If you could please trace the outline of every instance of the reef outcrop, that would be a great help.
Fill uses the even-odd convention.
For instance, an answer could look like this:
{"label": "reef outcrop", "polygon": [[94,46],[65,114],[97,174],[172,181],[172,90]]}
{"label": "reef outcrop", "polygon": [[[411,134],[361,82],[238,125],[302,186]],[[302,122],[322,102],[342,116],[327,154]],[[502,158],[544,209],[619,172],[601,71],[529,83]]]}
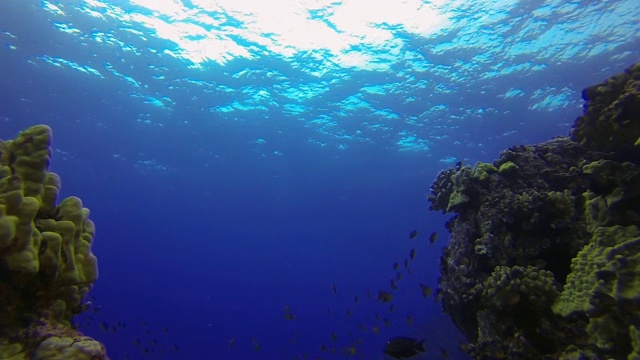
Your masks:
{"label": "reef outcrop", "polygon": [[0,141],[0,358],[13,360],[32,359],[72,359],[83,360],[108,359],[104,346],[99,342],[83,334],[73,327],[72,320],[74,316],[86,310],[91,304],[85,300],[87,295],[98,276],[97,260],[91,251],[95,230],[93,222],[89,218],[89,212],[77,197],[69,197],[58,203],[58,197],[61,184],[59,176],[48,171],[50,162],[52,133],[49,127],[40,124],[23,131],[14,140]]}
{"label": "reef outcrop", "polygon": [[639,359],[640,352],[640,62],[604,82],[585,89],[582,94],[585,101],[584,114],[576,119],[569,137],[558,137],[544,143],[510,148],[491,164],[479,163],[472,167],[459,165],[441,172],[433,183],[428,197],[432,209],[456,214],[447,224],[451,239],[440,259],[441,275],[439,283],[443,308],[470,342],[465,347],[471,356],[477,359]]}

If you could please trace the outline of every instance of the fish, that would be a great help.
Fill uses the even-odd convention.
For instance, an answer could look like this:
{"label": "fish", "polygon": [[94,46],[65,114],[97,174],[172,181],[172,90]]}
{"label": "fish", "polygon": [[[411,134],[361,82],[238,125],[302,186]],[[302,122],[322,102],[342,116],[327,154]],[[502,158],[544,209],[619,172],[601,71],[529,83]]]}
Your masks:
{"label": "fish", "polygon": [[423,297],[427,298],[431,295],[432,291],[432,289],[428,286],[421,283],[420,286],[423,296]]}
{"label": "fish", "polygon": [[440,302],[442,295],[442,290],[441,288],[437,288],[434,295],[434,299],[436,302]]}
{"label": "fish", "polygon": [[398,288],[395,281],[393,280],[395,279],[390,279],[390,285],[393,290],[397,290]]}
{"label": "fish", "polygon": [[396,281],[400,281],[402,278],[402,273],[398,272],[397,274],[396,272],[396,278],[395,276]]}
{"label": "fish", "polygon": [[385,303],[389,302],[393,300],[393,295],[390,293],[386,291],[382,290],[380,290],[377,295],[378,300],[379,300],[384,303]]}
{"label": "fish", "polygon": [[359,297],[360,296],[356,295],[354,297],[354,302],[357,303],[358,303],[359,299]]}
{"label": "fish", "polygon": [[410,327],[413,323],[413,320],[412,316],[408,315],[407,314],[406,320],[407,318],[407,323]]}
{"label": "fish", "polygon": [[462,161],[458,161],[455,165],[455,169],[456,171],[460,171],[463,165]]}
{"label": "fish", "polygon": [[415,249],[411,249],[410,252],[409,256],[410,260],[411,260],[415,259],[416,255],[416,251]]}
{"label": "fish", "polygon": [[345,347],[343,353],[346,355],[353,356],[358,352],[356,347],[354,346],[356,345],[350,345],[352,346]]}
{"label": "fish", "polygon": [[284,315],[285,319],[290,320],[295,320],[295,315],[292,314],[289,307],[287,306],[285,306],[284,309]]}
{"label": "fish", "polygon": [[337,288],[335,283],[333,283],[332,286],[333,293],[336,294],[337,292]]}
{"label": "fish", "polygon": [[395,359],[400,360],[404,358],[409,358],[417,355],[422,352],[426,352],[424,345],[424,340],[419,341],[419,340],[413,338],[401,336],[390,338],[387,342],[384,349],[384,354],[385,354]]}
{"label": "fish", "polygon": [[399,267],[399,263],[397,262],[396,261],[393,265],[394,272],[395,271],[397,271]]}
{"label": "fish", "polygon": [[445,359],[448,358],[448,352],[444,347],[440,347],[440,350],[442,355]]}
{"label": "fish", "polygon": [[438,237],[438,233],[436,232],[432,232],[430,235],[429,240],[430,244],[434,244]]}
{"label": "fish", "polygon": [[415,230],[412,230],[409,234],[408,238],[411,239],[415,239],[418,235],[419,234],[417,230],[413,229]]}

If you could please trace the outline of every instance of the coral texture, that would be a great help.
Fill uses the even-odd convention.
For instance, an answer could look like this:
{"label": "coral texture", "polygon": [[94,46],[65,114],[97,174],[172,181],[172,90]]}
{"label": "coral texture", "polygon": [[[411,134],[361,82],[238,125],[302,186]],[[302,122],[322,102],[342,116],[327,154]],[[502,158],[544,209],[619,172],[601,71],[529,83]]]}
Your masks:
{"label": "coral texture", "polygon": [[60,178],[54,173],[48,171],[51,155],[51,129],[43,124],[25,130],[14,140],[0,142],[0,359],[107,359],[106,351],[101,343],[82,334],[72,327],[72,318],[92,305],[84,300],[98,276],[97,260],[91,251],[95,231],[93,222],[88,218],[89,212],[77,197],[68,197],[58,204]]}
{"label": "coral texture", "polygon": [[640,321],[640,146],[640,62],[606,81],[584,90],[585,109],[572,128],[571,137],[558,137],[544,143],[507,149],[493,164],[478,163],[473,167],[460,164],[439,174],[433,184],[428,198],[432,209],[457,213],[446,225],[452,236],[440,259],[441,275],[439,282],[443,307],[470,342],[465,348],[476,359],[574,359],[638,358],[638,328]]}

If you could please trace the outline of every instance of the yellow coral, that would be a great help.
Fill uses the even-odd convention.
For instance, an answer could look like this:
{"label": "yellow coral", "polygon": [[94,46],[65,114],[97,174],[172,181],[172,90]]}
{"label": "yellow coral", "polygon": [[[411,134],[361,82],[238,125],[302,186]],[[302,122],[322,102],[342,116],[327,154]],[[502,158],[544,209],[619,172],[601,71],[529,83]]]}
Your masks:
{"label": "yellow coral", "polygon": [[83,337],[78,339],[63,337],[52,336],[43,341],[36,350],[32,358],[34,360],[66,360],[70,359],[79,360],[89,360],[97,358],[104,352],[103,345],[89,337]]}
{"label": "yellow coral", "polygon": [[592,237],[591,242],[584,247],[572,261],[571,270],[561,296],[552,307],[555,313],[567,317],[577,313],[585,313],[590,317],[587,329],[592,342],[602,349],[613,349],[619,337],[621,329],[626,329],[625,319],[639,316],[637,309],[624,305],[638,303],[640,299],[640,229],[636,226],[618,226],[597,228]]}
{"label": "yellow coral", "polygon": [[[77,197],[70,197],[57,204],[61,184],[59,176],[48,171],[50,157],[51,129],[41,124],[20,133],[16,140],[0,142],[0,262],[6,265],[0,268],[0,277],[7,280],[0,282],[0,287],[3,291],[0,301],[0,326],[6,334],[18,334],[9,341],[0,337],[0,358],[23,360],[23,347],[29,348],[30,359],[79,359],[106,358],[106,352],[100,343],[77,332],[71,325],[72,317],[87,308],[83,302],[98,274],[97,261],[91,250],[95,230],[93,222],[89,218],[89,212]],[[26,324],[23,319],[37,319]]]}
{"label": "yellow coral", "polygon": [[485,282],[483,287],[482,300],[484,305],[490,307],[501,307],[507,305],[513,305],[519,302],[521,298],[528,298],[529,302],[536,304],[550,304],[559,294],[556,288],[553,273],[533,266],[524,267],[520,266],[509,267],[503,266],[497,266],[493,271],[491,275]]}
{"label": "yellow coral", "polygon": [[636,327],[632,325],[630,326],[629,327],[629,333],[631,340],[631,344],[633,348],[633,351],[629,354],[627,359],[630,360],[639,360],[640,358],[640,330]]}
{"label": "yellow coral", "polygon": [[12,142],[11,147],[16,160],[12,165],[15,170],[15,175],[21,178],[24,183],[24,196],[29,196],[34,197],[40,201],[44,190],[44,184],[47,172],[50,162],[51,152],[50,147],[52,136],[51,128],[44,125],[38,125],[30,128],[22,132],[18,135],[17,139]]}
{"label": "yellow coral", "polygon": [[16,229],[19,219],[14,216],[5,216],[5,206],[0,204],[0,248],[5,248],[11,244],[11,240],[15,237]]}

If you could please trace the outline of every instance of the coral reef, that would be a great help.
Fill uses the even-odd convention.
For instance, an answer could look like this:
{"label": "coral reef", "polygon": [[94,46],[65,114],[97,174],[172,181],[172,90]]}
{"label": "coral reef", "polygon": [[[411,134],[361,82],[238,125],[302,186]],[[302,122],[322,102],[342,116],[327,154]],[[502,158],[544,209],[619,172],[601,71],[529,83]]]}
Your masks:
{"label": "coral reef", "polygon": [[87,309],[91,304],[84,300],[98,276],[97,258],[90,252],[95,230],[92,221],[88,219],[89,212],[77,197],[68,197],[58,204],[60,178],[54,173],[48,171],[51,155],[51,128],[40,124],[21,132],[15,140],[0,141],[0,358],[16,360],[27,359],[108,359],[104,346],[99,342],[81,333],[72,326],[72,318]]}
{"label": "coral reef", "polygon": [[583,90],[585,104],[584,115],[577,118],[569,137],[558,137],[541,144],[513,147],[503,152],[493,164],[479,163],[472,167],[459,164],[455,168],[442,171],[431,186],[431,210],[457,213],[447,224],[451,239],[440,259],[441,275],[439,283],[443,308],[470,342],[465,347],[475,359],[639,359],[640,354],[640,202],[640,62],[604,82]]}

